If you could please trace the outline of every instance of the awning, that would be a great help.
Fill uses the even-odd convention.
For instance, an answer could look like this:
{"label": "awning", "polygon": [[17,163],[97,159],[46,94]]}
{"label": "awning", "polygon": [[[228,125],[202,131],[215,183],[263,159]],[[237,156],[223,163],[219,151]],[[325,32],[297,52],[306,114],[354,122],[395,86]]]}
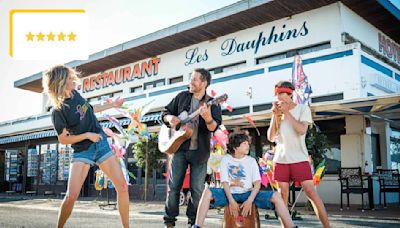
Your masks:
{"label": "awning", "polygon": [[[161,121],[161,113],[159,112],[157,113],[148,114],[142,117],[140,121],[141,122],[143,123],[153,121]],[[119,119],[121,125],[124,126],[128,125],[131,123],[131,119],[127,118],[122,118],[124,119]],[[105,121],[100,123],[103,126],[101,127],[111,128],[115,125],[111,122],[109,121]]]}
{"label": "awning", "polygon": [[0,138],[0,144],[5,144],[23,141],[27,140],[43,138],[52,137],[57,135],[55,130],[48,130],[46,131],[36,132],[32,133],[14,136],[4,137],[5,138]]}
{"label": "awning", "polygon": [[[56,131],[54,130],[45,130],[47,131],[42,131],[13,136],[11,136],[0,138],[0,145],[5,144],[19,142],[27,140],[37,139],[57,136]],[[161,119],[161,113],[159,112],[160,113],[156,113],[148,114],[146,115],[141,118],[141,122],[160,121]],[[105,121],[100,123],[102,127],[111,128],[115,125],[109,121]],[[124,118],[119,120],[122,126],[125,126],[130,124],[131,120],[128,118]]]}
{"label": "awning", "polygon": [[[349,115],[362,115],[368,117],[381,119],[390,122],[392,127],[400,128],[400,94],[394,94],[396,95],[378,96],[374,96],[357,99],[332,101],[315,103],[310,105],[314,120],[321,120],[331,118],[336,118]],[[238,115],[236,116],[223,116],[223,122],[225,126],[238,127],[250,127],[249,123],[243,117],[243,115]],[[264,126],[268,125],[271,117],[271,112],[267,109],[266,111],[256,112],[251,116],[257,126]]]}
{"label": "awning", "polygon": [[314,117],[318,119],[318,118],[338,116],[349,115],[363,115],[368,117],[381,119],[390,122],[391,126],[400,127],[400,94],[395,95],[381,96],[374,96],[363,98],[343,101],[327,102],[323,102],[311,105],[311,107]]}

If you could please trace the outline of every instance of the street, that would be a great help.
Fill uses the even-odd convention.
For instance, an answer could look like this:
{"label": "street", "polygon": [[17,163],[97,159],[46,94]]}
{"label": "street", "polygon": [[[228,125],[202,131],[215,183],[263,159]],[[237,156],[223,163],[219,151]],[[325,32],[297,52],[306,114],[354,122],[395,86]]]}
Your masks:
{"label": "street", "polygon": [[[0,227],[8,228],[15,227],[33,228],[52,227],[56,227],[58,208],[61,202],[59,199],[35,199],[33,200],[26,200],[12,201],[0,203]],[[77,201],[73,212],[65,227],[94,227],[98,228],[105,227],[120,227],[118,211],[111,208],[107,208],[103,210],[99,209],[98,205],[100,202],[94,200],[90,201]],[[364,217],[357,216],[354,211],[346,213],[345,210],[342,214],[334,213],[329,213],[332,227],[400,227],[400,222],[399,218],[395,216],[391,218],[383,216],[375,217],[373,212],[365,212]],[[153,202],[147,203],[139,202],[137,203],[133,202],[130,207],[130,223],[131,227],[139,227],[154,228],[163,227],[162,217],[164,208],[162,202]],[[302,220],[296,220],[294,223],[300,227],[322,227],[316,217],[309,212],[301,212],[301,216]],[[221,227],[221,223],[223,215],[216,210],[210,210],[204,227],[211,228]],[[268,211],[260,210],[261,227],[280,227],[277,219],[270,219],[266,220],[264,216],[266,212],[273,217],[272,211]],[[181,207],[180,214],[178,218],[177,227],[186,227],[187,220],[185,214],[186,207]],[[377,211],[377,213],[386,213],[386,211]],[[393,213],[387,210],[387,214]],[[400,210],[398,208],[395,214]]]}

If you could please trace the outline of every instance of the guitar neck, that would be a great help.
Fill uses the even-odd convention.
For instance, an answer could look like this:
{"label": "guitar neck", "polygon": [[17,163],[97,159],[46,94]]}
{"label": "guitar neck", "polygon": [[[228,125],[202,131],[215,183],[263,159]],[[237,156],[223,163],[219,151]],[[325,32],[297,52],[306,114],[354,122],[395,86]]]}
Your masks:
{"label": "guitar neck", "polygon": [[200,110],[199,109],[189,115],[188,117],[182,120],[181,119],[181,124],[185,124],[187,123],[194,118],[200,114]]}
{"label": "guitar neck", "polygon": [[[218,104],[222,102],[226,101],[228,95],[224,94],[223,95],[215,99],[211,100],[206,103],[208,107],[209,106],[213,104]],[[192,119],[196,117],[200,114],[200,108],[194,112],[189,115],[188,116],[188,117],[182,120],[181,119],[181,124],[185,124],[189,122]]]}

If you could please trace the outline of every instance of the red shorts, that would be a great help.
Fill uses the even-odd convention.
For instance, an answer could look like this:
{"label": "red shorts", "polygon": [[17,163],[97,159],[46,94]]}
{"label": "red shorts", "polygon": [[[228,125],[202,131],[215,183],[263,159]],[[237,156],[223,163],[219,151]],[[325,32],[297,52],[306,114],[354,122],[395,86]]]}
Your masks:
{"label": "red shorts", "polygon": [[274,163],[274,173],[273,178],[275,181],[282,182],[286,182],[288,183],[292,181],[295,182],[302,182],[306,180],[313,180],[313,178],[310,164],[307,160],[303,162],[288,164],[286,164]]}

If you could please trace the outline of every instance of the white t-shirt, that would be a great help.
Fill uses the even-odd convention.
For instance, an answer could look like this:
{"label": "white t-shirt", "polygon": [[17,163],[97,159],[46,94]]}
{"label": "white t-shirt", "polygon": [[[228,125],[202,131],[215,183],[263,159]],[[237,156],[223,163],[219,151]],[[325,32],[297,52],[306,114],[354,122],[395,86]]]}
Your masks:
{"label": "white t-shirt", "polygon": [[[288,120],[284,118],[281,123],[279,134],[275,142],[277,143],[273,161],[277,163],[285,164],[289,164],[301,162],[309,160],[308,155],[308,151],[305,143],[305,139],[306,135],[302,135],[298,134],[291,123]],[[305,122],[312,123],[312,118],[310,109],[307,105],[299,104],[289,111],[295,119],[301,122]]]}
{"label": "white t-shirt", "polygon": [[226,182],[230,183],[230,189],[232,194],[238,194],[245,193],[252,190],[254,181],[261,180],[258,164],[254,158],[250,156],[246,156],[240,159],[233,158],[229,153],[222,158],[220,167],[221,183]]}

